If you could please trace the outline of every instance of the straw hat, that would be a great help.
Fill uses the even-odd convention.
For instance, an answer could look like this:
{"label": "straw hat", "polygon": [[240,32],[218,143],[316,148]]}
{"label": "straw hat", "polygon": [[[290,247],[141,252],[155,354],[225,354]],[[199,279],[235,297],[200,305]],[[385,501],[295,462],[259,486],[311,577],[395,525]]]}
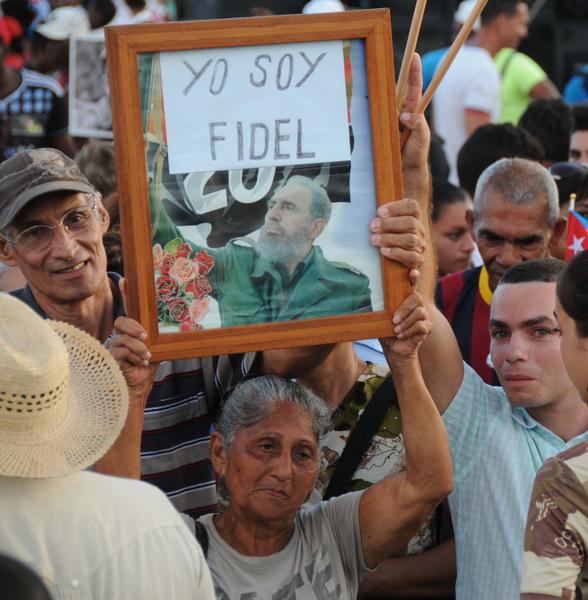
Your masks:
{"label": "straw hat", "polygon": [[88,334],[66,323],[44,320],[19,300],[6,294],[0,294],[0,475],[31,478],[61,476],[81,470],[93,464],[103,456],[118,436],[125,422],[128,406],[128,392],[124,378],[116,362],[107,350]]}

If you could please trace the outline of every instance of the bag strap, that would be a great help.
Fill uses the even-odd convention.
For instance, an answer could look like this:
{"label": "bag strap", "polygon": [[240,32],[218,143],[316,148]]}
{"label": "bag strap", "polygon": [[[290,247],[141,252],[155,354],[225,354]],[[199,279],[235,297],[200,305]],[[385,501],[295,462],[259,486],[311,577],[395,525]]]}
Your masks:
{"label": "bag strap", "polygon": [[198,521],[194,521],[195,533],[196,538],[200,545],[205,559],[207,558],[209,543],[208,534],[206,529],[204,525]]}
{"label": "bag strap", "polygon": [[377,431],[388,409],[396,397],[396,391],[391,377],[389,375],[375,393],[365,408],[358,420],[355,427],[351,432],[342,453],[339,458],[323,498],[325,500],[341,495],[347,491],[347,487],[363,456],[371,444],[373,437]]}
{"label": "bag strap", "polygon": [[504,76],[508,68],[513,60],[515,56],[517,51],[513,48],[512,51],[504,63],[501,70],[500,69],[500,74],[501,78],[504,78]]}

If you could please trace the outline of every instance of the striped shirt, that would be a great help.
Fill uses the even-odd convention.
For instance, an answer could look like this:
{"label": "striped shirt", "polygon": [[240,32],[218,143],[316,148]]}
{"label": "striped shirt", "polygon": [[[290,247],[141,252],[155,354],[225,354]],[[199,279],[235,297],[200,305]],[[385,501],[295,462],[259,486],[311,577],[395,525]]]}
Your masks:
{"label": "striped shirt", "polygon": [[[177,509],[194,518],[215,510],[217,503],[214,474],[208,451],[208,446],[213,420],[219,408],[221,399],[246,375],[253,361],[254,353],[225,356],[162,362],[157,372],[153,387],[146,404],[141,448],[141,478],[161,489]],[[44,317],[48,317],[37,303],[30,288],[26,287],[11,293]],[[124,309],[119,297],[115,300],[114,317],[124,316]],[[107,273],[117,289],[120,276],[115,273]]]}
{"label": "striped shirt", "polygon": [[487,360],[490,349],[490,338],[488,328],[492,295],[488,282],[488,273],[484,267],[478,267],[464,271],[447,275],[438,281],[436,293],[436,304],[451,325],[459,345],[463,360],[473,368],[485,382],[494,385],[499,385],[499,381],[493,368],[489,366]]}

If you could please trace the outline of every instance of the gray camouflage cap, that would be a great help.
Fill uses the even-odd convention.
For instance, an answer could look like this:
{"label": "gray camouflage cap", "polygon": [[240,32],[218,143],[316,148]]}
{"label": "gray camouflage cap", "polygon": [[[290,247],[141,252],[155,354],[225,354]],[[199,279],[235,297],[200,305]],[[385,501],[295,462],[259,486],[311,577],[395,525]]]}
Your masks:
{"label": "gray camouflage cap", "polygon": [[74,161],[58,150],[50,148],[41,148],[22,151],[0,164],[0,230],[10,224],[19,212],[32,200],[47,193],[61,191],[67,191],[87,193],[92,193],[96,190],[81,172]]}

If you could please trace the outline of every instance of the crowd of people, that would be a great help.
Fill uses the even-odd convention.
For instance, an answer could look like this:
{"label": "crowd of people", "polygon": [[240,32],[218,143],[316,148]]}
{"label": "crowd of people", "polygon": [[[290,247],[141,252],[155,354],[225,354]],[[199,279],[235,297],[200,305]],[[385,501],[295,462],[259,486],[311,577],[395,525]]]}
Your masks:
{"label": "crowd of people", "polygon": [[[0,20],[0,103],[2,154],[0,165],[0,598],[209,599],[338,598],[539,600],[581,598],[588,594],[588,220],[588,102],[568,103],[540,66],[517,50],[529,27],[529,5],[521,0],[491,0],[440,87],[426,117],[415,112],[421,94],[448,49],[413,58],[399,124],[411,132],[401,154],[405,198],[380,205],[365,236],[385,260],[400,263],[408,273],[410,293],[391,316],[395,335],[387,338],[159,362],[152,360],[144,327],[127,315],[113,143],[70,136],[67,129],[68,37],[110,24],[161,22],[175,18],[173,2],[92,0],[82,5],[4,0]],[[288,275],[322,259],[318,273],[334,291],[325,300],[353,313],[372,310],[365,276],[317,255],[315,241],[330,220],[330,200],[319,181],[296,175],[269,196],[259,238],[276,221],[306,235],[296,254],[289,250]],[[225,259],[241,266],[220,310],[225,326],[248,322],[240,312],[263,245],[235,246],[210,251],[216,266],[211,288],[218,289]],[[153,241],[164,245],[182,234],[164,213],[153,226]],[[310,0],[303,13],[345,10],[339,0]],[[456,27],[465,21],[475,2],[456,3]],[[572,218],[586,223],[586,236],[569,236]],[[262,259],[277,264],[280,249],[272,245]]]}

